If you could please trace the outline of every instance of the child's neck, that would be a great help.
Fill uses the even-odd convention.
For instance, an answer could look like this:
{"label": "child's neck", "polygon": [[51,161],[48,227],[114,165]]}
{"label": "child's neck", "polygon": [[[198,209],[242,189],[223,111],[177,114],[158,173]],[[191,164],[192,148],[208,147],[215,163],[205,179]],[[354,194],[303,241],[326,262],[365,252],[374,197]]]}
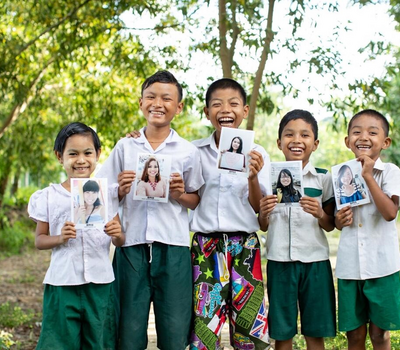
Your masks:
{"label": "child's neck", "polygon": [[170,133],[170,127],[168,126],[169,127],[158,128],[150,126],[147,126],[144,132],[146,138],[149,143],[154,150],[158,148],[161,143],[163,143]]}
{"label": "child's neck", "polygon": [[71,192],[70,179],[69,177],[67,180],[60,184],[68,191]]}

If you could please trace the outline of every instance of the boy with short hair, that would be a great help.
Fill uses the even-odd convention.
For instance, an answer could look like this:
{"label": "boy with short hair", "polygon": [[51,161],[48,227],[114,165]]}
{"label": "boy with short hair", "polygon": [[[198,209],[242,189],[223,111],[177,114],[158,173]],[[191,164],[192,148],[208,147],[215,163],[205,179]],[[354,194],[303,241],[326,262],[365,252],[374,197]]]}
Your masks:
{"label": "boy with short hair", "polygon": [[335,219],[336,227],[342,231],[339,244],[336,268],[336,275],[338,279],[339,330],[347,332],[349,350],[364,349],[367,332],[367,323],[369,322],[369,334],[374,349],[391,349],[389,330],[400,330],[400,255],[396,220],[399,204],[400,189],[399,185],[400,169],[394,164],[381,162],[380,155],[381,151],[388,148],[391,143],[389,136],[389,123],[383,115],[375,110],[367,109],[354,115],[348,124],[348,134],[345,138],[345,144],[362,164],[362,175],[368,187],[371,199],[370,203],[355,207],[346,206],[337,212]]}
{"label": "boy with short hair", "polygon": [[192,214],[190,226],[194,234],[192,242],[192,254],[194,289],[194,327],[191,340],[191,349],[217,350],[222,349],[220,341],[221,330],[228,316],[230,320],[231,344],[235,349],[269,349],[267,313],[261,268],[260,246],[256,232],[259,228],[257,217],[260,199],[262,198],[261,183],[264,193],[269,175],[269,156],[261,146],[255,145],[250,154],[250,174],[248,178],[219,173],[217,166],[218,149],[222,127],[238,128],[241,123],[247,116],[249,107],[246,103],[246,94],[242,86],[234,80],[225,78],[213,82],[207,90],[205,114],[216,130],[207,138],[194,141],[200,152],[205,183],[199,191],[201,202]]}
{"label": "boy with short hair", "polygon": [[319,146],[317,120],[306,110],[293,110],[283,117],[279,126],[277,145],[284,154],[286,161],[302,161],[304,194],[300,200],[300,207],[291,206],[277,207],[277,195],[268,195],[261,200],[259,221],[262,230],[268,230],[267,245],[267,288],[270,306],[269,315],[270,336],[275,340],[275,350],[292,349],[292,339],[297,332],[298,308],[301,316],[301,331],[305,338],[308,349],[317,350],[324,349],[324,337],[335,337],[336,330],[335,296],[331,265],[329,259],[329,245],[323,230],[330,231],[334,229],[334,196],[331,177],[326,170],[314,167],[310,162],[310,156]]}
{"label": "boy with short hair", "polygon": [[[181,138],[170,126],[172,119],[183,110],[182,88],[173,75],[166,71],[159,71],[144,81],[140,101],[140,108],[147,121],[147,126],[141,130],[139,138],[124,138],[118,142],[98,174],[99,177],[107,177],[111,183],[115,183],[115,194],[122,202],[122,224],[126,233],[126,241],[123,247],[116,249],[114,260],[117,296],[120,305],[118,309],[119,317],[118,348],[144,350],[147,346],[147,332],[150,303],[153,302],[157,335],[157,345],[160,349],[183,350],[187,346],[191,321],[192,289],[192,275],[190,259],[189,222],[187,208],[194,209],[200,200],[197,191],[204,183],[201,171],[199,151],[189,142]],[[138,153],[147,153],[171,156],[172,172],[170,182],[169,199],[167,203],[162,203],[133,200],[131,189],[136,176],[135,172]]]}

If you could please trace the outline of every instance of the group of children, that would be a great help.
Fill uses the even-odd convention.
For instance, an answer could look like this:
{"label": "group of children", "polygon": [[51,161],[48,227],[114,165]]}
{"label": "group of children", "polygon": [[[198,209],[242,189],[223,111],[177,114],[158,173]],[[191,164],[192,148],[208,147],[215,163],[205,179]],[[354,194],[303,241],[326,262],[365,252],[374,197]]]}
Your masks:
{"label": "group of children", "polygon": [[[349,349],[365,349],[367,324],[374,349],[390,349],[389,330],[400,329],[400,255],[395,221],[398,209],[400,171],[398,166],[380,161],[380,151],[390,146],[389,127],[386,117],[373,110],[364,110],[351,118],[345,142],[362,164],[362,174],[370,191],[371,203],[356,207],[347,206],[336,212],[331,178],[326,170],[313,167],[309,157],[319,146],[317,122],[308,111],[294,110],[285,115],[279,125],[277,145],[288,161],[302,161],[304,193],[299,199],[300,207],[278,206],[278,194],[268,194],[269,172],[269,157],[263,147],[255,144],[249,154],[249,178],[220,173],[217,168],[221,127],[238,128],[247,115],[246,93],[241,85],[232,79],[221,79],[212,83],[207,91],[204,112],[215,130],[209,137],[189,143],[170,128],[171,120],[182,111],[182,88],[171,73],[161,70],[144,81],[139,104],[148,124],[134,136],[120,139],[96,176],[109,180],[109,220],[103,230],[93,227],[77,229],[71,219],[70,178],[88,178],[94,172],[101,148],[96,132],[82,123],[73,123],[63,128],[57,137],[54,150],[68,177],[66,181],[37,192],[31,198],[28,209],[30,217],[37,221],[36,246],[40,249],[53,249],[50,266],[45,278],[42,330],[37,349],[146,349],[149,311],[153,302],[158,349],[183,350],[189,345],[192,350],[222,350],[221,331],[225,321],[229,320],[231,345],[236,349],[269,349],[269,337],[275,340],[275,349],[292,349],[292,339],[297,332],[297,318],[300,311],[301,331],[310,350],[324,349],[324,337],[336,336],[336,304],[328,242],[323,230],[342,229],[337,259],[336,274],[338,278],[339,330],[347,332]],[[137,153],[171,155],[172,169],[167,203],[133,200],[131,188],[136,177]],[[267,232],[267,287],[269,307],[265,301],[259,240],[256,233],[260,228]],[[111,267],[108,251],[111,241],[117,247]],[[189,231],[194,233],[191,243]]]}

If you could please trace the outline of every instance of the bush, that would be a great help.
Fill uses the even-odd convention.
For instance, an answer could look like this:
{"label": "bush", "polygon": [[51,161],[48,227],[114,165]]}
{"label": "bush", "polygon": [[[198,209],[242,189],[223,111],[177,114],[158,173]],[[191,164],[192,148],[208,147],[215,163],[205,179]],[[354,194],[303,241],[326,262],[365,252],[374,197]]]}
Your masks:
{"label": "bush", "polygon": [[7,350],[11,348],[11,346],[16,344],[11,338],[14,336],[8,332],[2,331],[0,333],[0,349],[3,350]]}
{"label": "bush", "polygon": [[7,302],[0,305],[0,326],[8,328],[12,328],[23,325],[27,325],[33,321],[35,315],[33,311],[29,310],[27,314],[19,307],[15,305],[12,305]]}
{"label": "bush", "polygon": [[0,252],[5,255],[9,256],[21,253],[24,247],[28,246],[33,248],[34,244],[34,235],[32,231],[32,224],[27,222],[21,221],[16,222],[11,226],[7,226],[3,227],[0,231]]}

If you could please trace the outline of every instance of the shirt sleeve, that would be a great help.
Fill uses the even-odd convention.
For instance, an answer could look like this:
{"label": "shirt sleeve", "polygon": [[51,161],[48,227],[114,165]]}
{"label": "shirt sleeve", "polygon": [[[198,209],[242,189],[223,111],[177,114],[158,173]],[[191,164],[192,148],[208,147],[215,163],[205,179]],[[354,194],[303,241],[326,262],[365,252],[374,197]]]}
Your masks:
{"label": "shirt sleeve", "polygon": [[28,205],[28,211],[29,217],[35,221],[49,222],[48,201],[48,189],[44,189],[35,192],[30,198]]}
{"label": "shirt sleeve", "polygon": [[393,196],[399,196],[400,198],[400,187],[398,184],[400,177],[400,169],[395,165],[391,163],[386,163],[385,165],[385,169],[383,179],[382,187],[381,187],[383,191],[387,196],[391,198]]}
{"label": "shirt sleeve", "polygon": [[197,148],[193,148],[193,152],[189,158],[189,162],[186,164],[185,169],[183,175],[183,179],[185,183],[185,191],[190,193],[196,191],[204,184],[204,180],[202,175],[202,171],[200,153]]}
{"label": "shirt sleeve", "polygon": [[323,177],[322,200],[322,204],[330,202],[334,197],[334,192],[333,188],[332,177],[330,173],[328,171]]}

